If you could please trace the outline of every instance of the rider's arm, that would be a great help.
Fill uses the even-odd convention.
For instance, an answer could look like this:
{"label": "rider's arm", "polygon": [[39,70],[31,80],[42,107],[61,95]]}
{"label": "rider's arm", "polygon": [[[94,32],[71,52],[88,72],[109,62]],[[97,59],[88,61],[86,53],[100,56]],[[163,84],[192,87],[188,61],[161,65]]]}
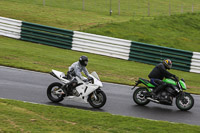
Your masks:
{"label": "rider's arm", "polygon": [[177,81],[180,79],[175,75],[170,73],[171,72],[166,71],[166,75],[165,78],[172,78]]}
{"label": "rider's arm", "polygon": [[83,71],[86,76],[89,77],[89,73],[86,67],[83,67]]}
{"label": "rider's arm", "polygon": [[82,81],[84,78],[81,73],[81,71],[78,67],[76,70],[75,68],[75,72],[76,76],[78,76]]}
{"label": "rider's arm", "polygon": [[164,67],[162,70],[165,78],[168,78],[175,77],[175,75],[170,73],[171,72],[168,72]]}
{"label": "rider's arm", "polygon": [[165,70],[165,77],[168,78],[175,77],[175,75],[174,75],[169,72]]}
{"label": "rider's arm", "polygon": [[75,68],[77,63],[76,62],[74,63],[69,67],[69,71],[73,71]]}
{"label": "rider's arm", "polygon": [[168,78],[170,78],[176,76],[167,71],[163,64],[160,64],[158,67],[160,70],[163,76],[163,77]]}

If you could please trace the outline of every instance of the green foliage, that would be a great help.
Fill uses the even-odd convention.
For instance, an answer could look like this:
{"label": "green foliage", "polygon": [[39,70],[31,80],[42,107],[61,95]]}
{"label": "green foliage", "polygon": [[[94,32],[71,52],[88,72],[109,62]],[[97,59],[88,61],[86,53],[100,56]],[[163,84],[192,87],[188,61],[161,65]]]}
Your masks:
{"label": "green foliage", "polygon": [[0,132],[97,132],[101,133],[108,132],[114,132],[118,133],[125,132],[146,132],[151,133],[156,132],[160,132],[164,133],[177,131],[175,133],[183,132],[194,133],[200,131],[200,126],[186,125],[188,124],[173,123],[161,121],[146,120],[141,118],[136,118],[124,116],[114,115],[107,113],[103,112],[99,112],[87,111],[78,109],[74,109],[66,107],[52,106],[43,105],[27,103],[22,102],[18,101],[4,99],[0,99],[0,121],[1,119],[0,128]]}

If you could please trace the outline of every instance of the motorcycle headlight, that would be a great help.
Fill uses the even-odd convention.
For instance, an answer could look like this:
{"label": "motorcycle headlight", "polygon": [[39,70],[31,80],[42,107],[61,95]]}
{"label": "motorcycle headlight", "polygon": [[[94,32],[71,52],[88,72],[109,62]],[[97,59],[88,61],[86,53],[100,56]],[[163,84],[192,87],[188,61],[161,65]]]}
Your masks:
{"label": "motorcycle headlight", "polygon": [[185,90],[187,89],[185,82],[181,80],[180,83],[181,87]]}

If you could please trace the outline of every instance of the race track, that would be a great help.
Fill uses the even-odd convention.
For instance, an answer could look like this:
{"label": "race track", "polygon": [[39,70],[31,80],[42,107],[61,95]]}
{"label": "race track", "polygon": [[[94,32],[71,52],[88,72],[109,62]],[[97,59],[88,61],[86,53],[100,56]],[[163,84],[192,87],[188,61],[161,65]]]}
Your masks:
{"label": "race track", "polygon": [[0,97],[2,98],[13,99],[43,104],[63,106],[64,107],[70,107],[88,110],[107,112],[114,114],[124,115],[127,116],[138,117],[156,120],[160,120],[174,122],[184,123],[196,125],[200,125],[200,96],[196,95],[193,95],[195,100],[195,105],[191,110],[187,111],[180,111],[175,105],[171,106],[159,105],[160,104],[151,103],[145,106],[138,106],[133,102],[132,97],[133,91],[131,90],[131,86],[122,85],[109,83],[104,83],[103,82],[104,86],[102,90],[106,93],[107,97],[107,102],[104,107],[98,110],[93,108],[88,104],[79,103],[71,101],[67,101],[65,100],[58,104],[54,104],[50,102],[46,95],[46,89],[50,83],[57,81],[59,81],[51,76],[51,75],[44,73],[30,71],[18,69],[8,67],[0,66]]}

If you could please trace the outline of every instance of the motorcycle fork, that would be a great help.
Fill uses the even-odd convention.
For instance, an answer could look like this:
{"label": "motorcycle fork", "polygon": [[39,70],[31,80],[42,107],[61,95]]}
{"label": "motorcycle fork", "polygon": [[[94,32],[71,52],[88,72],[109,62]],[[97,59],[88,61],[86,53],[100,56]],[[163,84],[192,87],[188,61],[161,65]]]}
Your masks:
{"label": "motorcycle fork", "polygon": [[92,97],[93,99],[93,96],[95,100],[97,100],[97,96],[95,95],[97,94],[96,91],[94,91]]}
{"label": "motorcycle fork", "polygon": [[176,97],[180,96],[180,99],[183,100],[185,95],[185,93],[184,92],[180,92],[182,93],[178,93],[180,94]]}

